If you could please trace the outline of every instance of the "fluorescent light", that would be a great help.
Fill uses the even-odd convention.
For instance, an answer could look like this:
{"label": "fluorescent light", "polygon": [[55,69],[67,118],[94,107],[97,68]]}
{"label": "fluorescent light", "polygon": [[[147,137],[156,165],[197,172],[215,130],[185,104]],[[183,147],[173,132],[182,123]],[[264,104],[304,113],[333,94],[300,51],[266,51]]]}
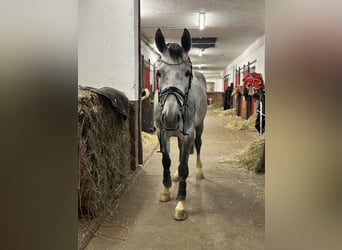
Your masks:
{"label": "fluorescent light", "polygon": [[203,12],[202,11],[199,15],[199,26],[200,30],[203,30],[205,25],[205,13]]}

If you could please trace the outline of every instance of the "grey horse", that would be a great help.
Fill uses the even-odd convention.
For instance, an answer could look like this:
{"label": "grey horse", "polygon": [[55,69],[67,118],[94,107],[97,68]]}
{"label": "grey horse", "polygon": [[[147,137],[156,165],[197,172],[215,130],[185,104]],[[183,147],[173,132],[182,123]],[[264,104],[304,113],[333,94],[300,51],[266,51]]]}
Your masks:
{"label": "grey horse", "polygon": [[195,144],[197,155],[197,168],[196,179],[203,179],[202,166],[200,155],[202,140],[201,138],[204,126],[204,120],[207,110],[206,79],[201,73],[192,71],[192,64],[188,53],[191,47],[191,36],[188,30],[185,28],[181,40],[181,46],[176,43],[165,43],[165,39],[160,29],[157,29],[155,36],[155,42],[161,55],[156,64],[158,83],[158,90],[156,90],[154,97],[154,114],[156,127],[158,128],[158,136],[162,155],[163,173],[163,186],[159,201],[166,202],[170,200],[170,188],[172,184],[170,172],[171,161],[170,156],[170,137],[178,137],[179,159],[179,164],[178,169],[173,176],[173,181],[179,181],[179,186],[177,198],[178,202],[174,214],[174,219],[180,221],[185,220],[187,216],[184,205],[186,197],[186,180],[188,176],[188,161],[191,150]]}

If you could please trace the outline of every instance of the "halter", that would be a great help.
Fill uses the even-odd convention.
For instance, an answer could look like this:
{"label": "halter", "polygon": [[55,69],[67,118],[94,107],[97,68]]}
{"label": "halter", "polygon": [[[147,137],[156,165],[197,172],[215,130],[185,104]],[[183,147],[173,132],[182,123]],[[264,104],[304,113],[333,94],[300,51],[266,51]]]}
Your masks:
{"label": "halter", "polygon": [[180,108],[181,113],[182,115],[183,125],[183,129],[182,133],[185,135],[189,135],[185,132],[185,117],[186,109],[188,106],[188,95],[191,88],[192,78],[193,80],[192,63],[189,56],[187,61],[182,60],[181,62],[177,63],[169,63],[159,58],[157,62],[160,64],[163,63],[167,65],[175,66],[177,65],[186,64],[190,65],[189,87],[188,88],[185,94],[179,88],[171,86],[166,88],[161,91],[159,87],[158,88],[158,102],[160,107],[160,113],[162,113],[166,100],[169,95],[174,95]]}

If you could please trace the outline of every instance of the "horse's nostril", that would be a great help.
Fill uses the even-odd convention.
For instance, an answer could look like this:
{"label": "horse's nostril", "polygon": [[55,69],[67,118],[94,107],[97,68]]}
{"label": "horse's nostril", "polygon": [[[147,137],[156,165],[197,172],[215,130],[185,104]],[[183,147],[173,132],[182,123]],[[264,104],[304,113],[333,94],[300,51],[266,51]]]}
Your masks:
{"label": "horse's nostril", "polygon": [[177,123],[181,122],[180,121],[180,116],[181,115],[177,114]]}
{"label": "horse's nostril", "polygon": [[165,122],[165,113],[163,113],[162,116],[162,122]]}

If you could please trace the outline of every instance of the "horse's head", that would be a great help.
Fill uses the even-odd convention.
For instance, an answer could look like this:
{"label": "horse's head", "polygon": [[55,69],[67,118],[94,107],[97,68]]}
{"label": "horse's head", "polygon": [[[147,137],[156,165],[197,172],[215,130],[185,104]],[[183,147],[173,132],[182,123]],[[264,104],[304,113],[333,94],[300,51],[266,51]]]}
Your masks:
{"label": "horse's head", "polygon": [[161,120],[163,128],[169,130],[175,130],[179,129],[181,123],[185,124],[183,120],[185,110],[187,103],[188,93],[191,87],[192,77],[192,65],[188,53],[191,47],[191,36],[188,30],[185,28],[181,40],[181,45],[174,43],[165,43],[165,39],[160,29],[158,29],[155,35],[155,42],[158,49],[161,53],[161,56],[156,66],[158,81],[158,100],[161,107]]}

